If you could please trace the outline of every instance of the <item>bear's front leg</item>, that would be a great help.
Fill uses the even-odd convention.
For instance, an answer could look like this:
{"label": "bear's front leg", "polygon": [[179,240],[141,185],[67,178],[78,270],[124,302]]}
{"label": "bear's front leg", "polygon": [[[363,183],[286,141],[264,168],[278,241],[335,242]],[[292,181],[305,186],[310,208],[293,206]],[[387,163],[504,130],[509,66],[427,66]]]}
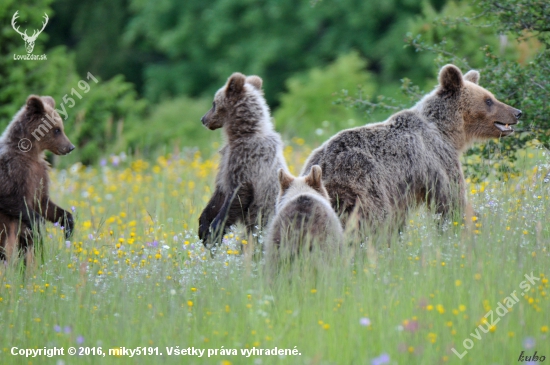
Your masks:
{"label": "bear's front leg", "polygon": [[228,227],[229,227],[240,220],[244,222],[247,215],[248,209],[253,200],[253,189],[250,183],[247,183],[236,188],[231,194],[227,196],[224,203],[215,219],[213,221],[210,227],[209,234],[214,236],[214,242],[220,239],[223,235]]}
{"label": "bear's front leg", "polygon": [[49,221],[53,223],[60,223],[64,227],[65,231],[65,237],[67,240],[70,239],[74,230],[74,222],[73,215],[69,212],[61,208],[47,198],[42,200],[43,207],[45,207],[44,214],[44,218]]}
{"label": "bear's front leg", "polygon": [[210,227],[213,221],[216,217],[220,211],[223,205],[225,200],[225,196],[222,192],[218,185],[213,195],[207,205],[202,212],[199,218],[199,224],[198,233],[199,237],[203,242],[206,245],[210,235]]}
{"label": "bear's front leg", "polygon": [[456,221],[460,220],[465,212],[467,205],[466,201],[465,184],[462,176],[451,176],[451,178],[437,180],[432,189],[433,193],[433,197],[429,195],[428,198],[428,205],[434,200],[436,213],[440,214],[442,221],[440,222]]}

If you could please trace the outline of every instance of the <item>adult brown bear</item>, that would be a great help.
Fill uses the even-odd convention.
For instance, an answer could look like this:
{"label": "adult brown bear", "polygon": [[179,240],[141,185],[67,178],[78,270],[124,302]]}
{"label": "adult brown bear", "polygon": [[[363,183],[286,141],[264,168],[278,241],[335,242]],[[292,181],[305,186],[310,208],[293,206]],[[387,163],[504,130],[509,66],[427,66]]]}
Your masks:
{"label": "adult brown bear", "polygon": [[412,108],[396,113],[383,122],[342,131],[313,151],[300,175],[307,175],[313,165],[319,165],[323,172],[323,181],[329,193],[335,210],[340,213],[344,222],[353,214],[357,214],[358,222],[371,228],[387,225],[393,231],[404,224],[408,210],[420,203],[427,203],[445,218],[454,213],[461,214],[466,206],[465,185],[460,159],[461,154],[474,141],[507,136],[513,133],[512,125],[516,124],[522,112],[499,101],[488,91],[478,85],[479,73],[475,70],[463,75],[455,65],[446,65],[439,71],[439,85]]}

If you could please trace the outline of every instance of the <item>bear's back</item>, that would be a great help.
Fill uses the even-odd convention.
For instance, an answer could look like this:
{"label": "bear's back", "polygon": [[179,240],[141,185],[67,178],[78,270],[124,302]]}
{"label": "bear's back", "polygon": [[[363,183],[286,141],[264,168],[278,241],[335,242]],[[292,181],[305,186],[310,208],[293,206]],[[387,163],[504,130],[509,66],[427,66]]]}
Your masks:
{"label": "bear's back", "polygon": [[30,209],[35,209],[36,203],[41,200],[44,193],[47,194],[49,186],[49,164],[45,159],[43,154],[33,155],[23,153],[18,150],[14,151],[12,146],[4,141],[0,140],[0,194],[19,195],[21,200],[25,199]]}
{"label": "bear's back", "polygon": [[282,152],[282,142],[280,136],[274,132],[267,135],[262,134],[258,135],[253,135],[249,138],[245,140],[234,141],[228,144],[220,151],[221,155],[221,162],[218,177],[218,181],[225,182],[226,190],[231,190],[232,187],[249,182],[253,182],[253,184],[260,193],[267,193],[266,189],[270,191],[278,191],[278,185],[276,177],[279,168],[286,168],[286,164]]}
{"label": "bear's back", "polygon": [[365,207],[365,215],[374,220],[384,220],[391,216],[396,206],[404,206],[415,203],[408,198],[396,199],[400,197],[413,196],[422,189],[431,178],[445,175],[448,171],[460,169],[458,154],[451,144],[447,141],[435,124],[430,122],[414,110],[407,110],[396,114],[383,122],[341,131],[312,153],[301,173],[302,176],[307,175],[313,165],[320,165],[323,171],[323,181],[330,195],[335,209],[340,212],[349,214],[360,198],[360,204]]}
{"label": "bear's back", "polygon": [[336,214],[327,200],[315,193],[304,193],[294,197],[280,207],[275,218],[273,229],[275,234],[281,235],[278,240],[285,241],[292,245],[310,241],[325,245],[335,241],[336,240],[340,241],[343,234],[340,222]]}

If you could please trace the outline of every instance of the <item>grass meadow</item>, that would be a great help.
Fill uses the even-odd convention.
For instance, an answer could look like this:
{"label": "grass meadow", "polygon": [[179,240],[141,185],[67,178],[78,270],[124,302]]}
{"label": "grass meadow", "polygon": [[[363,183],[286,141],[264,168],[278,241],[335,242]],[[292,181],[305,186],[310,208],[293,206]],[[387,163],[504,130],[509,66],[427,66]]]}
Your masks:
{"label": "grass meadow", "polygon": [[[292,274],[267,280],[260,255],[249,261],[239,251],[248,244],[240,227],[227,234],[218,252],[212,257],[196,236],[198,217],[211,192],[218,161],[203,158],[198,152],[184,151],[147,161],[115,155],[95,167],[74,166],[68,170],[52,171],[52,198],[63,207],[73,209],[77,220],[75,234],[70,242],[64,240],[62,229],[48,223],[37,270],[21,274],[21,268],[3,265],[0,269],[0,364],[340,364],[516,364],[521,353],[550,357],[550,318],[549,281],[550,244],[548,184],[544,184],[545,153],[522,154],[523,173],[504,182],[495,180],[468,185],[468,196],[478,214],[463,222],[453,222],[441,233],[430,214],[423,208],[411,214],[404,234],[389,247],[378,247],[367,241],[348,249],[336,264],[317,269],[297,259]],[[310,151],[297,139],[284,151],[292,171],[296,174]],[[12,347],[37,349],[63,347],[66,355],[29,357],[12,355]],[[131,348],[150,347],[159,355],[130,357],[122,352],[109,355],[109,349]],[[190,355],[168,355],[168,349],[205,349],[202,357]],[[241,355],[241,349],[270,349],[269,355]],[[83,348],[91,355],[67,355],[68,347]],[[271,355],[274,348],[296,350],[294,355]],[[524,275],[533,273],[532,286]],[[97,355],[99,346],[106,356]]]}

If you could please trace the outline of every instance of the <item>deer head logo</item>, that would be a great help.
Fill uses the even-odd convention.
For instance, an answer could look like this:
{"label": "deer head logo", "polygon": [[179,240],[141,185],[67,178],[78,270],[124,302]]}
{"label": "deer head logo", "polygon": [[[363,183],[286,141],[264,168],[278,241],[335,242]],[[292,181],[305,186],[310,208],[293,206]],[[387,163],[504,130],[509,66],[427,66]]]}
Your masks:
{"label": "deer head logo", "polygon": [[35,41],[38,36],[44,29],[47,24],[49,19],[46,13],[44,16],[45,20],[42,27],[39,31],[35,30],[31,36],[26,35],[27,29],[23,32],[19,32],[19,26],[16,27],[16,20],[18,17],[18,11],[16,11],[12,18],[11,24],[13,28],[16,32],[20,34],[24,41],[27,53],[32,53],[33,49],[34,49]]}

